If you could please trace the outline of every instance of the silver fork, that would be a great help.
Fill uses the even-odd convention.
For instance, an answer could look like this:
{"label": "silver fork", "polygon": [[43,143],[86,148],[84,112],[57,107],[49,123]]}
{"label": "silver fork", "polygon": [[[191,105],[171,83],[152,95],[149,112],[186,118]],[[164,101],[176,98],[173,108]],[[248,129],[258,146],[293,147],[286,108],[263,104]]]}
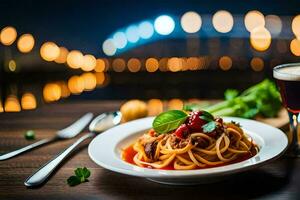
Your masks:
{"label": "silver fork", "polygon": [[4,154],[0,156],[0,161],[8,159],[35,148],[58,140],[69,139],[74,137],[78,135],[89,123],[93,117],[93,113],[87,113],[79,119],[69,126],[61,130],[57,131],[55,136],[51,138],[46,138],[34,143],[17,150]]}

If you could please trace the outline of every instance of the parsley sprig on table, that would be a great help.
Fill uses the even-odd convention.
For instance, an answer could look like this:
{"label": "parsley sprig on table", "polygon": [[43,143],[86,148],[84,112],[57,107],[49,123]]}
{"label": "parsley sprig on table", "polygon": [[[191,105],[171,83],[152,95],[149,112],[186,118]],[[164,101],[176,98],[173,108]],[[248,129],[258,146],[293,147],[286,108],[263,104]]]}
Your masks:
{"label": "parsley sprig on table", "polygon": [[83,168],[78,168],[74,171],[75,175],[76,176],[70,176],[67,180],[67,184],[68,182],[69,186],[75,186],[88,181],[88,177],[89,178],[91,173],[90,170],[89,170],[85,167]]}

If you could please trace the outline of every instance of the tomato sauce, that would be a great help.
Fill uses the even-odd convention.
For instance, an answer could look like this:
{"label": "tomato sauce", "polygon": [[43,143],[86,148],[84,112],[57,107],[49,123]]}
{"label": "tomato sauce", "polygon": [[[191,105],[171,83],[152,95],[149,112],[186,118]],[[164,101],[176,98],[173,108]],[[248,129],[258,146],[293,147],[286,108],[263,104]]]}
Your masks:
{"label": "tomato sauce", "polygon": [[[123,160],[131,164],[136,165],[133,159],[134,157],[137,153],[133,148],[133,145],[130,146],[123,150],[122,157]],[[242,156],[241,156],[233,161],[225,163],[220,164],[218,165],[202,167],[198,167],[195,169],[203,169],[216,167],[225,166],[229,164],[233,164],[236,163],[241,162],[250,158],[254,156],[249,153],[250,154],[245,154]],[[167,166],[160,169],[164,170],[175,170],[174,167],[174,162],[172,162]],[[144,167],[147,168],[153,169],[153,167],[145,165]]]}

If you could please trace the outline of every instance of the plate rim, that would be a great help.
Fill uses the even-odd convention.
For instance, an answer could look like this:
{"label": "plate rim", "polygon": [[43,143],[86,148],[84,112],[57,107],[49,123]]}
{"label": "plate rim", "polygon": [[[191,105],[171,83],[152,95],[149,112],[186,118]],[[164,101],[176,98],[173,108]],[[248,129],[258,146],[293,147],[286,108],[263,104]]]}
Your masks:
{"label": "plate rim", "polygon": [[[249,169],[253,169],[259,167],[275,160],[281,156],[286,150],[288,146],[288,141],[287,137],[285,133],[279,129],[264,123],[254,120],[247,119],[234,117],[223,117],[225,121],[233,120],[238,121],[243,121],[249,123],[255,123],[266,128],[275,130],[283,136],[284,140],[285,141],[281,141],[284,147],[275,155],[264,160],[248,164],[249,162],[254,161],[259,154],[247,160],[225,166],[209,168],[205,169],[183,170],[169,170],[151,169],[139,167],[126,162],[119,158],[116,158],[116,154],[112,156],[112,159],[116,159],[119,163],[118,164],[129,166],[131,170],[109,165],[106,163],[100,161],[94,157],[93,147],[99,138],[106,136],[108,134],[112,134],[113,131],[140,123],[145,123],[145,121],[150,121],[154,119],[154,117],[146,117],[122,124],[114,127],[102,133],[95,137],[89,145],[88,150],[89,157],[98,165],[106,169],[116,172],[128,175],[149,178],[173,178],[171,179],[185,178],[198,177],[202,176],[206,177],[232,174],[245,171]],[[118,142],[112,148],[112,152],[115,152],[116,145],[120,142],[142,130],[137,130],[134,132],[128,133]],[[257,136],[261,137],[259,134],[254,132]],[[151,127],[144,127],[144,130],[149,128]],[[241,165],[248,163],[245,167]]]}

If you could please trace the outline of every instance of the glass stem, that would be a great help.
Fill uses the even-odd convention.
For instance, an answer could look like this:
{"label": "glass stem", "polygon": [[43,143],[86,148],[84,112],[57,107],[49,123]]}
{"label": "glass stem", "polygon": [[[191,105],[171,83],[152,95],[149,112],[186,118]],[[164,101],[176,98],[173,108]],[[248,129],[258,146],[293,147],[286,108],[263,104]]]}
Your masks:
{"label": "glass stem", "polygon": [[288,151],[291,153],[298,154],[299,150],[298,139],[298,133],[299,117],[299,113],[295,113],[289,112],[290,126],[290,132],[288,137],[290,144]]}

